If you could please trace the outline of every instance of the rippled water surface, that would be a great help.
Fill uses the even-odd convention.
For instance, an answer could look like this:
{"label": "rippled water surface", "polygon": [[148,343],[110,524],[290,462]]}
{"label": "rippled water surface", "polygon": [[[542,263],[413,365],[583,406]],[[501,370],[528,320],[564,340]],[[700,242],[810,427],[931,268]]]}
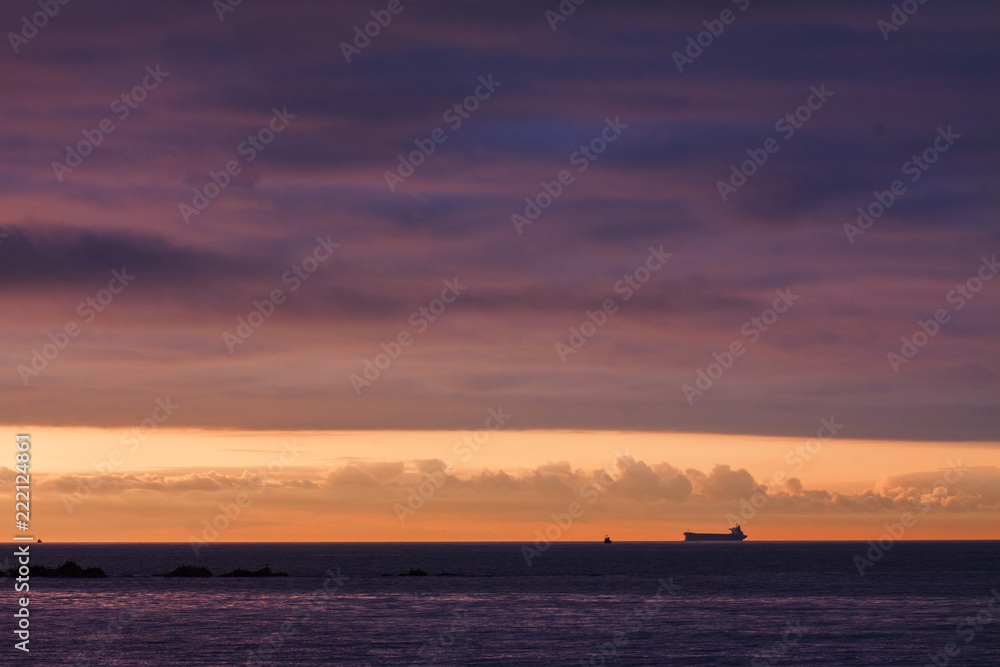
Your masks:
{"label": "rippled water surface", "polygon": [[[33,579],[31,585],[31,654],[23,657],[8,644],[2,662],[46,665],[219,665],[252,664],[317,665],[663,665],[810,665],[926,665],[947,658],[947,665],[1000,665],[1000,593],[990,609],[993,592],[1000,589],[1000,542],[899,542],[862,577],[852,561],[869,547],[859,543],[745,543],[740,544],[630,543],[601,544],[557,543],[527,566],[519,544],[219,544],[203,550],[197,559],[188,545],[32,545],[32,563],[54,566],[71,559],[83,566],[102,566],[110,578],[95,580]],[[236,568],[255,569],[268,565],[291,576],[278,578],[155,578],[181,564],[203,565],[217,575]],[[419,567],[431,576],[395,576]],[[951,641],[958,655],[943,654]],[[3,633],[11,638],[12,619]]]}

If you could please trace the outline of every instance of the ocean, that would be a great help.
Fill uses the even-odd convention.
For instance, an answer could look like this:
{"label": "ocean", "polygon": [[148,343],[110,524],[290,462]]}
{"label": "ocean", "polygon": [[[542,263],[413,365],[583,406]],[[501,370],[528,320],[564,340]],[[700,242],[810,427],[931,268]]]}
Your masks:
{"label": "ocean", "polygon": [[[212,544],[196,557],[188,544],[31,544],[32,564],[56,566],[67,560],[104,569],[108,579],[30,579],[30,654],[13,649],[15,593],[9,592],[1,664],[76,665],[932,665],[1000,665],[1000,542],[897,542],[868,562],[861,576],[855,556],[867,560],[868,543],[838,542],[652,543],[556,543],[526,559],[520,543]],[[208,567],[215,575],[239,568],[254,570],[266,566],[290,576],[270,578],[155,578],[184,564]],[[418,568],[429,576],[399,576]]]}

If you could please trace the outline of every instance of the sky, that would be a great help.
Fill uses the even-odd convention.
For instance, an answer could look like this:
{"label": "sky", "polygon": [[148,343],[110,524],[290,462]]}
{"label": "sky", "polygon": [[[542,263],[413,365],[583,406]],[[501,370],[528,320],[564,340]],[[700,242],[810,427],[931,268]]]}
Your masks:
{"label": "sky", "polygon": [[[11,455],[0,461],[0,486],[14,484],[14,434],[31,433],[37,532],[52,541],[423,540],[532,540],[577,501],[585,509],[559,539],[679,539],[682,530],[720,531],[739,518],[751,539],[870,539],[911,510],[919,514],[906,539],[995,537],[1000,501],[998,186],[998,7],[985,1],[921,4],[909,15],[891,3],[701,2],[368,2],[87,1],[55,6],[19,0],[2,7],[0,169],[0,424]],[[239,498],[250,501],[214,538],[207,526]]]}

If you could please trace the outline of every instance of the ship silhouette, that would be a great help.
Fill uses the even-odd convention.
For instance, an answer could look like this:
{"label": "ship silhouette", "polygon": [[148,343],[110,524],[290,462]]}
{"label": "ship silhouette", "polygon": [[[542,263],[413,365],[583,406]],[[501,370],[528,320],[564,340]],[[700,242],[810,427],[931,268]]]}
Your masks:
{"label": "ship silhouette", "polygon": [[684,532],[685,541],[744,541],[749,536],[745,535],[738,524],[734,527],[730,529],[730,534],[718,534],[704,533]]}

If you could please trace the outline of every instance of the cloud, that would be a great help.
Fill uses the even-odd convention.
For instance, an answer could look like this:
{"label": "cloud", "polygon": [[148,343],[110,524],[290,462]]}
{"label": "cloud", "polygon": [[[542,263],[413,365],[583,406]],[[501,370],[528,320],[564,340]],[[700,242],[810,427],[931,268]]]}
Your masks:
{"label": "cloud", "polygon": [[662,463],[652,467],[640,460],[625,468],[617,478],[613,491],[625,497],[638,500],[649,499],[663,499],[675,501],[682,501],[688,498],[692,492],[694,485],[690,477],[666,463]]}
{"label": "cloud", "polygon": [[[997,441],[994,307],[986,293],[970,304],[896,377],[884,356],[935,310],[998,244],[992,164],[1000,130],[980,108],[995,79],[997,4],[980,0],[954,5],[930,3],[886,45],[875,23],[889,11],[863,3],[756,2],[681,75],[671,57],[718,12],[642,0],[583,5],[554,33],[536,2],[472,3],[451,0],[405,10],[349,65],[336,47],[371,16],[362,2],[243,3],[221,23],[209,2],[135,3],[93,0],[70,21],[53,20],[0,71],[8,119],[2,130],[0,288],[11,316],[0,330],[0,422],[129,427],[134,421],[132,398],[157,385],[190,398],[177,426],[262,429],[462,428],[490,396],[517,406],[518,426],[797,435],[797,418],[833,410],[849,419],[854,438]],[[380,379],[363,404],[329,410],[355,398],[348,380],[456,275],[471,287]],[[803,297],[693,409],[679,389],[720,350],[743,338],[739,328],[788,285],[803,289]],[[138,279],[26,390],[16,371],[123,265]],[[853,246],[841,228],[900,175],[901,165],[950,123],[963,137]],[[650,245],[675,255],[564,367],[552,350],[642,262]],[[726,203],[715,185],[775,132],[775,121],[803,104],[811,86],[825,84],[835,95]],[[188,225],[177,210],[238,155],[237,147],[285,105],[296,118]],[[286,303],[232,356],[221,339],[276,287],[289,292]],[[387,189],[384,173],[440,126],[449,137],[395,193]],[[341,250],[293,294],[281,275],[304,258],[320,234],[342,244]],[[509,218],[566,168],[576,179],[522,235]],[[109,104],[158,64],[171,73],[127,118],[118,119]],[[59,183],[51,166],[109,116],[117,127]],[[569,158],[618,115],[630,127],[582,173]],[[503,84],[457,130],[442,115],[472,93],[479,76],[492,75]],[[746,487],[746,480],[722,475],[694,494],[721,499]],[[679,497],[685,486],[672,489],[637,480],[634,493]],[[22,14],[12,8],[5,25],[17,26]]]}
{"label": "cloud", "polygon": [[106,494],[116,494],[128,491],[182,492],[196,491],[215,492],[259,484],[259,477],[246,471],[238,475],[219,473],[213,470],[202,472],[194,472],[176,475],[152,473],[104,473],[96,475],[86,474],[66,474],[44,477],[46,485],[60,493],[71,494],[90,489],[96,492]]}
{"label": "cloud", "polygon": [[110,270],[127,268],[129,272],[141,275],[144,282],[158,284],[161,289],[169,287],[178,292],[190,289],[192,285],[211,283],[218,280],[247,279],[260,271],[263,263],[250,261],[246,257],[236,258],[215,250],[179,246],[162,237],[137,234],[123,230],[88,230],[65,226],[48,226],[33,228],[11,225],[4,228],[8,234],[5,261],[0,264],[0,289],[10,292],[32,289],[60,289],[82,283],[107,281]]}
{"label": "cloud", "polygon": [[752,495],[758,486],[750,473],[744,469],[732,470],[729,465],[720,464],[715,466],[707,476],[699,471],[691,469],[685,472],[691,480],[696,492],[712,502],[732,500]]}
{"label": "cloud", "polygon": [[337,470],[330,472],[326,480],[328,485],[335,487],[352,486],[352,485],[363,486],[377,486],[380,482],[363,470],[360,466],[354,464],[350,464]]}
{"label": "cloud", "polygon": [[967,511],[973,508],[994,507],[1000,506],[1000,469],[992,466],[973,466],[963,469],[960,477],[955,480],[955,475],[947,476],[941,471],[904,474],[887,477],[876,484],[875,491],[883,496],[890,497],[897,501],[917,502],[955,511]]}
{"label": "cloud", "polygon": [[378,486],[385,483],[390,483],[402,475],[404,468],[404,461],[396,462],[354,462],[330,471],[325,478],[325,485],[334,488],[353,485],[362,486]]}
{"label": "cloud", "polygon": [[[404,462],[353,462],[322,473],[307,474],[292,469],[268,479],[267,494],[278,503],[301,503],[320,508],[332,493],[341,509],[352,508],[369,512],[389,512],[395,503],[404,503],[422,488],[429,515],[450,515],[468,518],[501,519],[508,510],[523,518],[574,502],[600,496],[599,514],[625,516],[661,511],[702,513],[711,507],[721,516],[740,507],[741,502],[759,493],[767,498],[762,511],[782,515],[826,513],[847,514],[919,512],[1000,512],[1000,468],[984,466],[909,473],[887,477],[872,489],[856,493],[804,488],[798,479],[790,479],[780,488],[766,489],[745,470],[719,463],[708,474],[692,468],[683,472],[667,463],[650,464],[627,457],[620,457],[611,470],[573,470],[567,462],[548,463],[531,470],[515,472],[483,470],[460,477],[449,473],[438,460],[417,461],[413,467]],[[97,475],[38,475],[37,485],[62,496],[117,498],[126,493],[155,493],[178,501],[196,491],[220,498],[242,491],[260,491],[260,478],[248,471],[169,473],[118,473]],[[0,487],[13,483],[10,469],[0,467]]]}

